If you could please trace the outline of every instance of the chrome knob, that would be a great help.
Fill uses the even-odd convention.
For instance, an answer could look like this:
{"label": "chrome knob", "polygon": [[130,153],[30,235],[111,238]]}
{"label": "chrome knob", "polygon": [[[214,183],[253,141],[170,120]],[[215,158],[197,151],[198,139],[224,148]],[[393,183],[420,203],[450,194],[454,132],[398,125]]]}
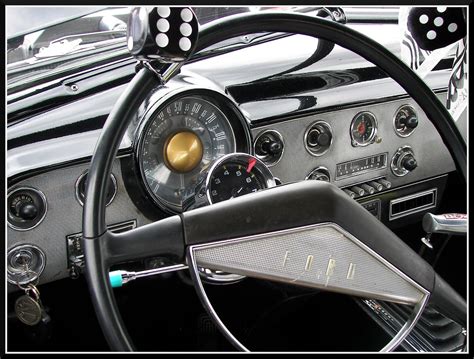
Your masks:
{"label": "chrome knob", "polygon": [[352,191],[358,195],[359,196],[363,196],[365,193],[364,189],[361,189],[363,188],[357,186],[353,186],[352,188],[351,186],[351,191]]}
{"label": "chrome knob", "polygon": [[370,194],[374,194],[375,193],[375,189],[367,184],[362,184],[361,187],[364,191]]}

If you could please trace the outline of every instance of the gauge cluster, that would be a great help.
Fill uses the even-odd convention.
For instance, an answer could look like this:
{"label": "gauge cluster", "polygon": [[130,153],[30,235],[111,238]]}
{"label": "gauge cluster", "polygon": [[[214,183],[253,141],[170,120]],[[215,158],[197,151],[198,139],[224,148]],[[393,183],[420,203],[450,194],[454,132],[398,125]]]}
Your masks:
{"label": "gauge cluster", "polygon": [[[364,183],[364,195],[377,193],[379,186],[377,180],[383,179],[396,187],[447,173],[455,169],[446,148],[440,145],[439,133],[411,99],[401,98],[389,102],[375,103],[364,106],[350,106],[332,111],[269,123],[260,122],[258,127],[252,129],[253,135],[259,138],[268,133],[278,133],[280,142],[285,144],[284,151],[278,160],[271,165],[272,173],[284,183],[305,180],[320,180],[332,182],[342,189],[351,188],[359,183]],[[269,149],[272,143],[265,139],[254,144],[256,154]],[[376,187],[373,192],[371,186],[366,183],[374,182]],[[272,158],[268,156],[263,159]]]}
{"label": "gauge cluster", "polygon": [[244,119],[240,117],[237,111],[232,111],[232,104],[223,100],[218,101],[215,96],[192,92],[184,92],[166,101],[145,117],[142,122],[137,135],[136,159],[141,177],[147,193],[162,210],[171,213],[180,213],[194,207],[199,190],[205,176],[216,161],[224,156],[238,151],[249,152],[250,146],[248,129]]}

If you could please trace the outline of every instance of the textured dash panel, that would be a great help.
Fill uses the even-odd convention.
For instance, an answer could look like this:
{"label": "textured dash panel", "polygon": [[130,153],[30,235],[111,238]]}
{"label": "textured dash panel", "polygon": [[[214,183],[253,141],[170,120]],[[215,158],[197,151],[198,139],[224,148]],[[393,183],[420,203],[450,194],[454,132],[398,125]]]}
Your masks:
{"label": "textured dash panel", "polygon": [[292,284],[313,287],[360,296],[394,301],[404,303],[415,303],[421,300],[423,293],[412,283],[400,275],[382,260],[351,238],[336,226],[329,224],[271,233],[194,248],[197,265],[205,267],[253,277],[280,281]]}

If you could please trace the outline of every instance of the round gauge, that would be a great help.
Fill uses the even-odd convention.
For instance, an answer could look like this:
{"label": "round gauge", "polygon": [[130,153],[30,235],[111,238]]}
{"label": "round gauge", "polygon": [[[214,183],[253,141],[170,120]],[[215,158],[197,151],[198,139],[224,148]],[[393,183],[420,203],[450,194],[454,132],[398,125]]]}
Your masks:
{"label": "round gauge", "polygon": [[366,146],[374,142],[376,137],[377,129],[377,122],[375,117],[372,113],[368,112],[361,112],[356,115],[352,121],[350,129],[350,133],[353,146]]}
{"label": "round gauge", "polygon": [[330,182],[330,176],[329,172],[327,168],[322,166],[320,166],[314,169],[307,175],[306,180],[319,180],[321,181]]}
{"label": "round gauge", "polygon": [[7,198],[8,222],[9,227],[18,231],[26,231],[34,228],[40,224],[46,216],[47,208],[47,203],[45,195],[40,191],[31,187],[22,187],[13,190],[9,193]]}
{"label": "round gauge", "polygon": [[137,154],[141,173],[148,191],[159,206],[168,211],[178,213],[188,209],[186,204],[194,196],[196,187],[199,181],[199,174],[217,159],[226,154],[235,152],[236,148],[235,136],[228,118],[224,114],[215,104],[199,96],[185,96],[168,101],[158,108],[144,125],[138,147]]}
{"label": "round gauge", "polygon": [[207,196],[210,203],[216,203],[258,191],[265,188],[274,187],[276,184],[273,176],[270,171],[264,163],[255,157],[244,153],[238,153],[225,156],[215,163],[208,174],[207,183]]}

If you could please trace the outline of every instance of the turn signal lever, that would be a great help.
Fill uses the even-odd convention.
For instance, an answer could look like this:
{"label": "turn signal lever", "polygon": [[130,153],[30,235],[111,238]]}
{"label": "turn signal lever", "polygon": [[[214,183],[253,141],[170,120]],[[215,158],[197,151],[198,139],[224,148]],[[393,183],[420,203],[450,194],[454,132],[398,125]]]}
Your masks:
{"label": "turn signal lever", "polygon": [[422,223],[423,228],[427,235],[421,239],[422,241],[428,248],[433,249],[433,246],[430,240],[432,233],[441,233],[453,235],[454,234],[467,234],[467,214],[453,213],[443,214],[439,215],[435,215],[431,213],[426,213],[423,218]]}

